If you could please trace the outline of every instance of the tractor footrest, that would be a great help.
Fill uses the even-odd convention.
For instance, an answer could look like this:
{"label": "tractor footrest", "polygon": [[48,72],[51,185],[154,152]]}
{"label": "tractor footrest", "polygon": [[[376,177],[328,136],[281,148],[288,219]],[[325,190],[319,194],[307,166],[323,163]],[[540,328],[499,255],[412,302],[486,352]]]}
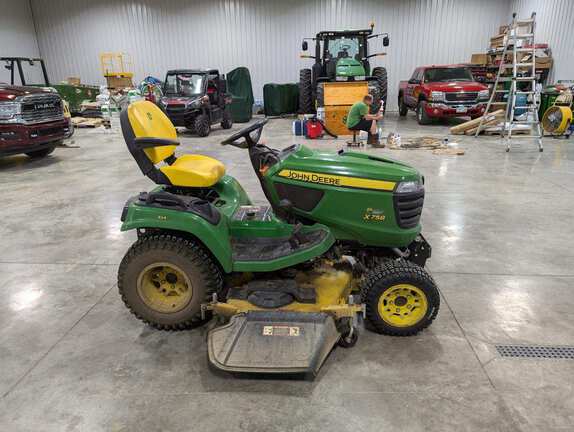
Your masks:
{"label": "tractor footrest", "polygon": [[274,374],[307,374],[316,375],[327,356],[340,338],[334,319],[325,313],[311,313],[280,311],[254,311],[233,316],[228,323],[210,331],[208,335],[208,350],[210,362],[217,368],[228,372]]}
{"label": "tractor footrest", "polygon": [[270,237],[244,238],[237,238],[232,240],[233,257],[234,261],[268,261],[290,255],[295,252],[310,248],[317,245],[322,242],[329,233],[326,229],[317,229],[315,230],[297,234],[297,242],[293,242],[293,238],[289,237],[276,238]]}

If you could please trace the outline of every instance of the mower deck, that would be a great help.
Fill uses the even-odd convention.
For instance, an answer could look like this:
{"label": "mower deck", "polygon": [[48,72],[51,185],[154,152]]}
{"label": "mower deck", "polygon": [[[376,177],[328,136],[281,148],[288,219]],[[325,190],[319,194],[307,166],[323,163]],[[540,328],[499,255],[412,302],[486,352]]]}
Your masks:
{"label": "mower deck", "polygon": [[208,351],[211,364],[217,368],[229,372],[287,374],[307,374],[316,375],[327,356],[340,337],[333,318],[325,313],[318,313],[279,311],[252,311],[233,316],[228,324],[211,330],[208,335]]}

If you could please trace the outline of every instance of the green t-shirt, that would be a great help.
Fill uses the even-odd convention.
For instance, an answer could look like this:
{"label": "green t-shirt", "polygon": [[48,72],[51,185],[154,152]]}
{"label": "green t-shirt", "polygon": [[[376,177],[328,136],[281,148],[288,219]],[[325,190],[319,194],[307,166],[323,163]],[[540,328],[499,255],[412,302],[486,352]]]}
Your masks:
{"label": "green t-shirt", "polygon": [[351,108],[348,114],[346,124],[348,128],[352,128],[352,127],[356,126],[363,117],[368,114],[369,110],[367,105],[363,102],[356,102]]}

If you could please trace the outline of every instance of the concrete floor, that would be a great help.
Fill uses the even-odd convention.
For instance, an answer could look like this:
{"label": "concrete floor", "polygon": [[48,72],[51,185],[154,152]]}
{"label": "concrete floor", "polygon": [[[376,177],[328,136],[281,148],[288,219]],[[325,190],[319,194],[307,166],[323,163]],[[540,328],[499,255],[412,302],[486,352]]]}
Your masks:
{"label": "concrete floor", "polygon": [[[547,140],[542,155],[528,139],[507,155],[497,138],[450,137],[466,150],[465,156],[439,156],[423,150],[397,151],[381,149],[371,151],[409,162],[425,173],[427,190],[423,222],[425,235],[434,248],[429,267],[443,295],[441,313],[431,328],[414,338],[391,338],[364,332],[354,350],[335,349],[315,381],[236,379],[208,369],[204,330],[170,333],[151,330],[128,313],[116,291],[116,266],[136,235],[120,232],[120,214],[126,198],[153,185],[141,175],[119,134],[98,129],[76,131],[74,148],[61,148],[44,160],[32,161],[20,155],[0,160],[0,235],[2,250],[0,257],[0,394],[0,430],[5,431],[385,431],[574,431],[574,360],[514,360],[497,357],[494,343],[574,345],[574,249],[572,245],[572,216],[574,212],[574,142]],[[228,173],[237,177],[256,201],[265,201],[244,151],[217,144],[228,133],[217,129],[206,139],[182,135],[181,153],[197,152],[215,156],[226,164]],[[385,121],[385,132],[398,130],[404,139],[420,135],[446,136],[446,124],[419,128],[412,113],[404,120],[391,113]],[[266,142],[279,148],[303,140],[290,136],[290,120],[272,120],[265,130]],[[322,140],[307,143],[321,149],[341,149],[343,141]]]}

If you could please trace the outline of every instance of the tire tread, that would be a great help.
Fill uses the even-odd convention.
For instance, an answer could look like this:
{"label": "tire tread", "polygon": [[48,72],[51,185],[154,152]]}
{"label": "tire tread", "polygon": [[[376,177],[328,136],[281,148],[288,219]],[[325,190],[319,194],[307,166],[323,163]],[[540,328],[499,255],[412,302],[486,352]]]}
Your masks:
{"label": "tire tread", "polygon": [[129,302],[125,294],[125,288],[123,284],[125,274],[128,267],[134,258],[143,253],[148,252],[154,249],[169,250],[190,260],[199,266],[203,268],[203,275],[206,282],[206,292],[203,302],[209,302],[213,293],[219,292],[223,284],[223,279],[220,270],[202,246],[192,240],[185,238],[167,234],[155,234],[140,237],[130,248],[122,260],[118,273],[118,289],[123,302],[134,316],[152,327],[161,330],[183,330],[195,327],[202,322],[201,315],[197,314],[191,317],[186,321],[175,324],[162,324],[148,320],[136,311]]}

